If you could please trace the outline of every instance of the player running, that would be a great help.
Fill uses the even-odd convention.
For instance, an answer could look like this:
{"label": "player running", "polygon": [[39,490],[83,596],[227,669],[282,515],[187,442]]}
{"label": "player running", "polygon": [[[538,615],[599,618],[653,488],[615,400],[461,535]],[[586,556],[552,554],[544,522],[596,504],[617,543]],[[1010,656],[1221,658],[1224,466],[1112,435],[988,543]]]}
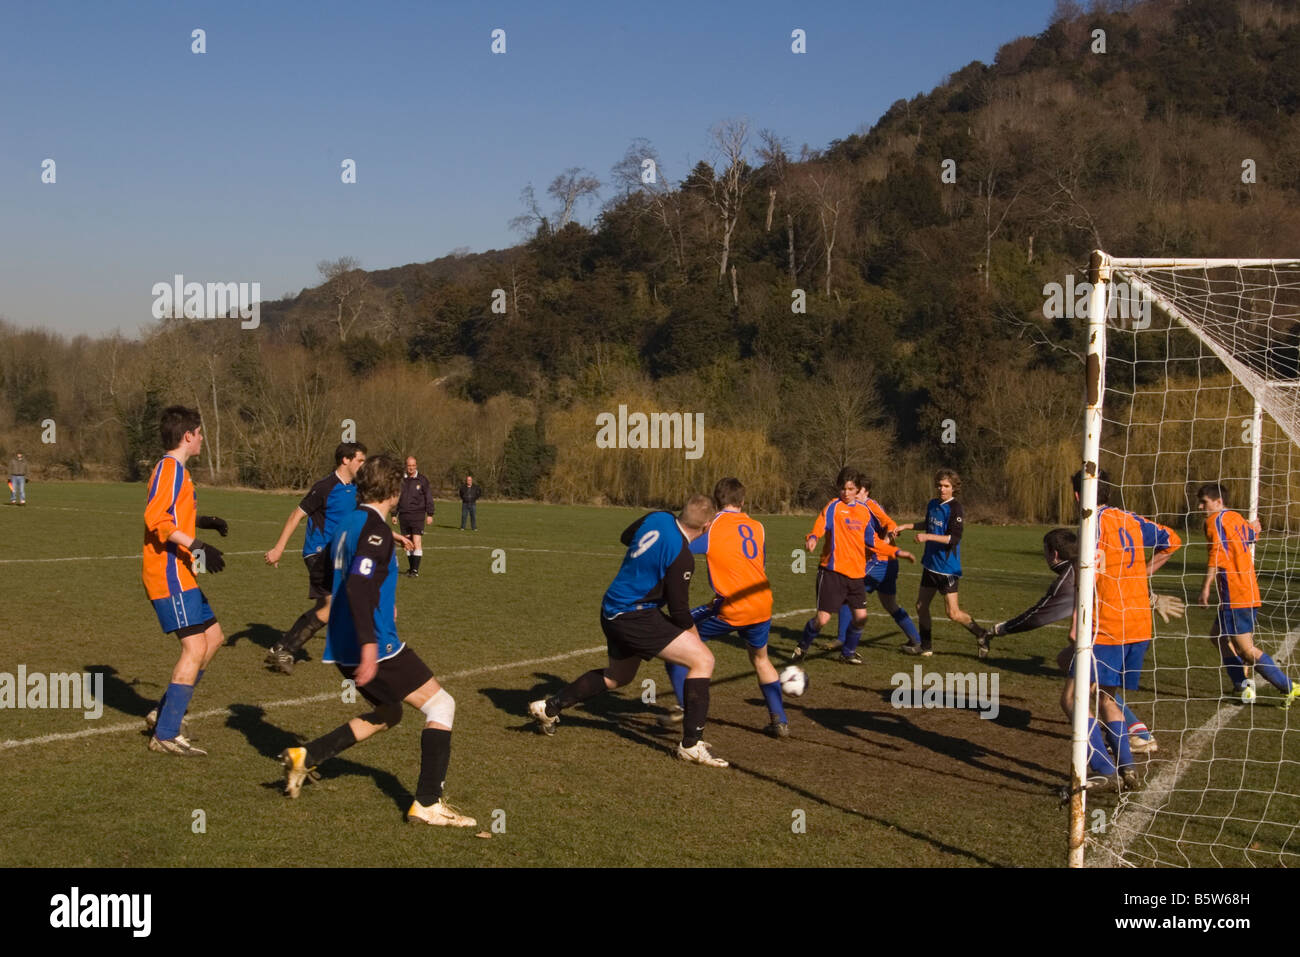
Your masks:
{"label": "player running", "polygon": [[[788,720],[783,706],[780,681],[767,649],[773,602],[771,586],[765,572],[766,551],[764,526],[744,512],[745,487],[736,477],[719,480],[713,492],[713,502],[718,511],[705,533],[690,543],[691,553],[706,555],[708,578],[717,596],[716,601],[691,610],[701,641],[735,632],[743,639],[769,713],[768,735],[779,739],[789,737]],[[684,686],[688,670],[684,665],[665,661],[667,673],[679,703],[670,715],[671,722],[681,721],[684,714],[681,704],[685,699]]]}
{"label": "player running", "polygon": [[181,653],[161,702],[146,716],[146,726],[153,732],[148,745],[151,751],[186,757],[204,756],[207,752],[193,745],[183,733],[184,718],[199,680],[224,641],[222,630],[195,578],[194,568],[198,555],[206,572],[219,573],[226,566],[221,551],[195,537],[196,528],[216,530],[225,537],[229,526],[222,518],[196,515],[197,498],[186,462],[200,453],[203,440],[199,410],[177,405],[164,409],[160,423],[161,439],[168,452],[152,469],[144,519],[143,584],[164,632],[172,633],[181,642]]}
{"label": "player running", "polygon": [[1300,692],[1300,684],[1293,683],[1268,654],[1254,644],[1253,637],[1261,601],[1253,559],[1253,548],[1261,528],[1258,520],[1248,521],[1236,511],[1228,509],[1225,490],[1218,483],[1206,483],[1197,490],[1198,507],[1206,513],[1205,531],[1209,546],[1206,575],[1199,597],[1201,606],[1208,606],[1212,583],[1217,587],[1218,613],[1209,638],[1218,649],[1235,691],[1240,692],[1242,703],[1253,703],[1257,688],[1246,670],[1252,667],[1284,695],[1283,708],[1289,708]]}
{"label": "player running", "polygon": [[360,506],[343,519],[329,548],[333,559],[333,595],[323,662],[335,664],[374,708],[301,747],[286,748],[279,756],[286,770],[286,795],[297,798],[305,781],[321,763],[370,736],[396,726],[402,719],[404,701],[423,713],[426,720],[421,737],[421,767],[414,798],[406,820],[440,826],[472,827],[476,820],[460,814],[441,800],[449,759],[455,703],[424,662],[397,636],[395,599],[398,567],[394,537],[386,521],[400,495],[403,470],[396,460],[380,454],[357,480],[356,493]]}
{"label": "player running", "polygon": [[[943,593],[947,617],[970,631],[978,640],[983,630],[958,604],[959,579],[962,573],[960,543],[964,527],[964,509],[955,497],[960,490],[960,477],[956,471],[944,467],[935,473],[935,485],[938,495],[926,505],[926,532],[915,532],[915,541],[926,544],[922,559],[923,572],[916,606],[919,628],[919,643],[909,640],[901,649],[905,654],[932,656],[932,624],[930,606],[936,593]],[[915,522],[897,526],[898,531],[915,529]],[[982,646],[977,650],[980,658],[987,657],[987,647]]]}
{"label": "player running", "polygon": [[[881,543],[892,548],[898,527],[879,503],[870,497],[872,480],[859,472],[857,500],[866,507],[871,515],[869,533],[866,537],[867,556],[864,589],[866,594],[876,593],[881,605],[892,617],[911,643],[919,644],[920,638],[913,620],[898,604],[896,597],[900,558],[915,563],[915,556],[906,551],[881,547]],[[863,629],[852,630],[852,611],[846,603],[839,609],[838,642],[842,662],[850,664],[861,664],[862,660],[856,651]]]}
{"label": "player running", "polygon": [[[800,640],[788,659],[795,663],[803,660],[820,630],[843,605],[849,605],[853,620],[851,627],[860,632],[866,618],[864,580],[867,557],[866,537],[870,534],[870,513],[858,500],[857,471],[846,466],[837,474],[836,485],[839,495],[828,503],[819,514],[804,544],[808,553],[815,551],[819,540],[824,539],[816,581],[817,610],[805,625]],[[846,663],[861,664],[860,657],[856,662],[845,658]]]}
{"label": "player running", "polygon": [[[1093,769],[1109,777],[1117,771],[1126,789],[1140,786],[1121,704],[1123,690],[1137,690],[1145,655],[1153,635],[1152,609],[1157,603],[1150,588],[1150,578],[1182,544],[1174,530],[1108,504],[1111,486],[1104,470],[1097,475],[1097,540],[1092,680],[1090,694],[1099,686],[1101,722],[1090,718],[1089,738],[1093,753]],[[1061,703],[1067,715],[1073,714],[1074,664],[1072,659]],[[1071,476],[1077,502],[1082,486],[1082,471]],[[1154,549],[1150,564],[1146,559],[1147,548]],[[1107,763],[1111,752],[1114,756],[1113,768]],[[1061,656],[1074,655],[1068,647]]]}
{"label": "player running", "polygon": [[267,651],[266,663],[272,670],[285,674],[292,674],[297,652],[311,637],[328,623],[331,599],[331,568],[327,547],[340,523],[356,509],[356,479],[366,460],[366,447],[360,443],[344,442],[335,449],[336,469],[313,485],[307,494],[289,516],[275,545],[265,555],[265,562],[276,567],[291,536],[304,518],[308,519],[302,554],[309,576],[309,597],[316,604],[300,616],[278,642]]}
{"label": "player running", "polygon": [[[715,659],[700,638],[691,615],[689,587],[695,564],[689,544],[707,531],[713,512],[713,504],[707,496],[693,494],[677,517],[666,511],[649,512],[622,532],[621,540],[628,548],[618,573],[601,601],[601,628],[607,639],[608,665],[588,672],[550,698],[532,701],[528,709],[544,734],[554,735],[561,711],[627,683],[635,676],[641,660],[657,657],[687,668],[681,695],[684,708],[683,733],[675,754],[683,760],[711,767],[728,767],[728,762],[713,755],[702,736],[708,713],[710,681]],[[658,610],[667,605],[667,615]]]}

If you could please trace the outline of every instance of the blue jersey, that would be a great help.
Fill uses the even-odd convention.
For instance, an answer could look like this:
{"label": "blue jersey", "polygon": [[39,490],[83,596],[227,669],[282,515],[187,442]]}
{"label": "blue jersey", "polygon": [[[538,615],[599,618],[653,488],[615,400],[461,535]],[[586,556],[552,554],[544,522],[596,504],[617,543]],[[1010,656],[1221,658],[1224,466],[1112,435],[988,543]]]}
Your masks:
{"label": "blue jersey", "polygon": [[628,548],[618,573],[602,599],[602,614],[609,619],[621,614],[668,605],[668,617],[685,630],[693,626],[689,603],[689,583],[694,570],[694,558],[673,514],[661,511],[648,514],[627,528],[620,539]]}
{"label": "blue jersey", "polygon": [[958,576],[962,575],[960,551],[960,542],[964,521],[962,505],[954,498],[944,502],[934,498],[927,504],[926,533],[934,535],[951,535],[949,544],[926,542],[922,562],[923,567],[937,574]]}
{"label": "blue jersey", "polygon": [[333,540],[340,523],[356,509],[356,484],[342,482],[336,473],[332,473],[313,485],[298,507],[307,514],[308,521],[303,550],[304,557],[325,550]]}
{"label": "blue jersey", "polygon": [[395,598],[398,567],[392,532],[376,510],[368,506],[354,510],[341,524],[331,547],[334,570],[334,580],[324,662],[355,666],[361,663],[361,646],[370,643],[377,644],[377,659],[381,661],[399,653],[405,645],[398,637],[395,625]]}

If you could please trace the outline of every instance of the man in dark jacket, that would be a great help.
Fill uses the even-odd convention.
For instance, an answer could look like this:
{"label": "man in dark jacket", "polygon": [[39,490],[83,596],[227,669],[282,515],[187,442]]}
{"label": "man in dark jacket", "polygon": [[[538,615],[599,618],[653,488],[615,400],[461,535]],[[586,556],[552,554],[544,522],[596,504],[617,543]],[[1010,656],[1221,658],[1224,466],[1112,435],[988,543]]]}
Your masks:
{"label": "man in dark jacket", "polygon": [[427,477],[419,473],[417,459],[413,456],[408,456],[405,461],[405,468],[397,510],[392,520],[399,525],[400,533],[412,540],[413,548],[406,550],[409,565],[407,577],[418,577],[422,556],[422,541],[423,529],[432,523],[435,507],[430,483]]}
{"label": "man in dark jacket", "polygon": [[467,474],[464,482],[457,491],[462,502],[462,512],[460,529],[465,530],[466,517],[470,520],[472,530],[477,531],[476,518],[476,503],[481,494],[481,487],[475,483],[472,474]]}

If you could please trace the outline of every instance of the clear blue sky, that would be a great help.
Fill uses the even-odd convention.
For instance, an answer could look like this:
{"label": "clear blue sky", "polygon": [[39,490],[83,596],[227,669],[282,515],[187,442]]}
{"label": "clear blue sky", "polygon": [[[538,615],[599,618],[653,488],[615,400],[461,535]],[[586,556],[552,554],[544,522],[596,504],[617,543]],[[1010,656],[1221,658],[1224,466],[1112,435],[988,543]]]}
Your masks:
{"label": "clear blue sky", "polygon": [[[555,174],[570,166],[586,167],[604,182],[635,136],[650,139],[673,179],[710,154],[708,128],[733,116],[817,149],[873,124],[892,102],[929,90],[972,59],[990,61],[1001,43],[1045,29],[1054,0],[917,0],[913,2],[744,2],[388,3],[34,3],[0,0],[0,315],[21,326],[95,335],[118,328],[130,336],[150,320],[151,286],[180,272],[191,281],[260,281],[267,300],[318,283],[317,261],[348,255],[371,269],[431,260],[461,246],[477,252],[518,242],[507,222],[520,211],[519,191],[531,181],[541,197]],[[57,184],[41,184],[41,162],[49,156],[57,162]],[[806,30],[808,54],[790,53],[790,32]],[[340,162],[356,160],[358,184],[342,185]],[[506,30],[507,54],[491,55],[490,32]],[[207,53],[191,54],[191,30],[206,30]],[[589,223],[597,209],[588,204],[579,217]]]}

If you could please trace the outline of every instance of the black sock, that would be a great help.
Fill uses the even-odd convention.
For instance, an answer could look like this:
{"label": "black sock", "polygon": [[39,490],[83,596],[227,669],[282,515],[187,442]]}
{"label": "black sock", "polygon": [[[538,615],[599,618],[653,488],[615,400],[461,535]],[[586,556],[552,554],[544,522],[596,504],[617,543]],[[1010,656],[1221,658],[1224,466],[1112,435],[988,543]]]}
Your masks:
{"label": "black sock", "polygon": [[321,620],[316,616],[316,609],[312,609],[300,616],[283,638],[281,644],[287,651],[296,652],[318,631],[328,623]]}
{"label": "black sock", "polygon": [[306,763],[309,767],[316,766],[357,743],[357,741],[349,723],[346,723],[306,745],[307,755]]}
{"label": "black sock", "polygon": [[919,627],[919,632],[921,640],[921,645],[928,648],[931,644],[931,627]]}
{"label": "black sock", "polygon": [[682,746],[689,749],[699,742],[702,736],[708,713],[709,701],[710,678],[688,678],[684,681],[684,716]]}
{"label": "black sock", "polygon": [[415,796],[416,801],[426,807],[433,805],[441,798],[450,756],[451,730],[425,727],[421,737],[421,768]]}
{"label": "black sock", "polygon": [[547,701],[545,713],[552,718],[562,710],[594,697],[608,690],[605,683],[603,669],[595,669],[584,674]]}
{"label": "black sock", "polygon": [[964,626],[969,632],[978,638],[982,633],[982,628],[973,618],[969,623]]}
{"label": "black sock", "polygon": [[410,568],[418,573],[420,567],[422,555],[410,555]]}

